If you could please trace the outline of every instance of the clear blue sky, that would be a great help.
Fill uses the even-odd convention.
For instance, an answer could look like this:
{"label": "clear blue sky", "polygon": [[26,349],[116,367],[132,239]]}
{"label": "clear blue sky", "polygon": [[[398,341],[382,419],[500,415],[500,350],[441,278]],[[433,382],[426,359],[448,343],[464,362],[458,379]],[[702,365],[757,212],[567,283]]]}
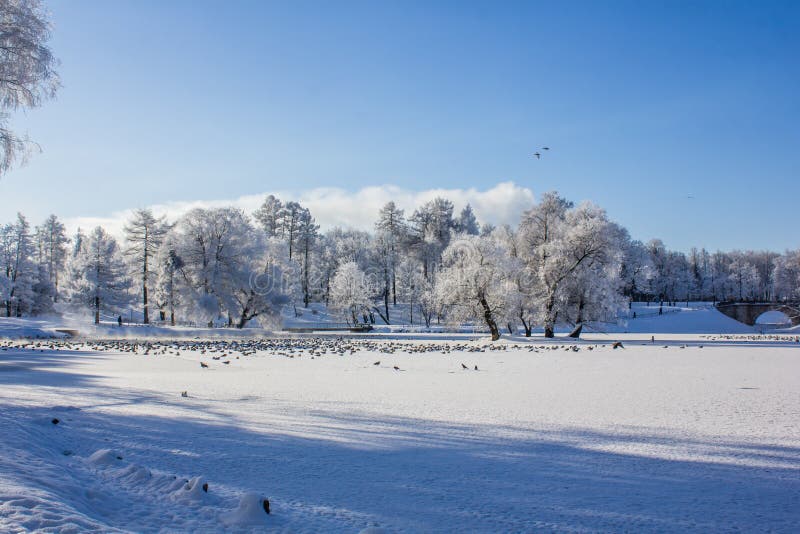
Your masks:
{"label": "clear blue sky", "polygon": [[[0,220],[8,221],[20,209],[36,222],[52,211],[62,216],[105,215],[117,210],[167,201],[230,198],[277,189],[303,189],[331,185],[354,190],[370,184],[394,184],[413,189],[464,187],[488,188],[509,179],[538,193],[555,188],[573,200],[591,199],[604,207],[637,238],[661,237],[672,248],[799,248],[797,221],[800,181],[800,2],[599,2],[418,2],[400,1],[331,2],[61,1],[49,2],[55,27],[52,47],[62,62],[63,89],[56,100],[15,120],[45,151],[0,180]],[[530,156],[542,144],[553,148],[541,161]]]}

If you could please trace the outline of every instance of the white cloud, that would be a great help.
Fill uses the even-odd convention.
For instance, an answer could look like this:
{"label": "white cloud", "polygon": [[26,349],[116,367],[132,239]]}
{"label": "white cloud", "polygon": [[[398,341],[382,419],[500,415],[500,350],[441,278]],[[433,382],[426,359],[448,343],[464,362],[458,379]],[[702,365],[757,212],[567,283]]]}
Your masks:
{"label": "white cloud", "polygon": [[[352,192],[341,188],[317,188],[300,192],[272,191],[257,195],[248,195],[234,199],[207,201],[181,201],[149,206],[157,216],[166,215],[172,222],[193,208],[201,207],[205,208],[229,206],[239,207],[250,215],[261,204],[266,195],[273,194],[282,200],[297,200],[305,207],[309,208],[323,231],[336,226],[372,230],[379,209],[391,199],[409,215],[422,204],[438,196],[446,198],[453,202],[457,213],[468,203],[472,206],[479,221],[495,224],[516,223],[521,213],[534,203],[534,193],[528,188],[519,186],[512,182],[503,182],[483,191],[474,188],[464,189],[446,189],[442,188],[414,191],[393,185],[370,186]],[[105,217],[91,216],[69,218],[64,221],[69,231],[74,232],[79,226],[86,231],[99,225],[116,236],[121,236],[124,224],[134,209],[128,209]]]}

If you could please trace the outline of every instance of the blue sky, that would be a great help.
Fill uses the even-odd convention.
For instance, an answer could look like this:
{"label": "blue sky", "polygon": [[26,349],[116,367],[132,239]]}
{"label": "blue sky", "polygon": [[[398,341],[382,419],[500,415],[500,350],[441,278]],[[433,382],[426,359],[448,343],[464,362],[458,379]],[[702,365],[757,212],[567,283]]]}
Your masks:
{"label": "blue sky", "polygon": [[[343,2],[63,1],[49,2],[55,27],[52,47],[61,60],[62,90],[56,100],[14,119],[14,126],[41,144],[44,152],[0,180],[0,220],[10,220],[19,209],[36,223],[51,211],[63,217],[106,217],[128,208],[183,201],[231,199],[273,191],[303,191],[332,186],[355,192],[370,185],[394,185],[414,192],[433,188],[486,190],[509,180],[538,194],[554,188],[572,200],[593,200],[640,239],[660,237],[672,248],[797,248],[800,244],[794,222],[800,188],[800,2]],[[552,149],[538,162],[531,154],[543,144]]]}

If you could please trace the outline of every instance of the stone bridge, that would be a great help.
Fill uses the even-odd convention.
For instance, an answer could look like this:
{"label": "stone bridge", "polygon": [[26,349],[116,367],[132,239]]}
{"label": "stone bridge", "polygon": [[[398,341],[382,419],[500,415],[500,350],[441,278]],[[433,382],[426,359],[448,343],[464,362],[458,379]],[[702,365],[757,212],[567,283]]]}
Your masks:
{"label": "stone bridge", "polygon": [[721,302],[716,305],[717,309],[724,314],[738,321],[751,326],[755,326],[757,318],[764,313],[770,311],[778,311],[783,313],[790,318],[792,326],[800,325],[800,303],[761,303],[739,302]]}

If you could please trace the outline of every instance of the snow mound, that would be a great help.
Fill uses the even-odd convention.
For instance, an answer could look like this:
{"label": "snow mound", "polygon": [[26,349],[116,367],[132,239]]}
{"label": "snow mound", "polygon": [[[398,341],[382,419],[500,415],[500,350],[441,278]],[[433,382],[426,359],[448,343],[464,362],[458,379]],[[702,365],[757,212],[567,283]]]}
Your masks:
{"label": "snow mound", "polygon": [[96,466],[105,466],[114,465],[123,460],[123,457],[118,453],[110,449],[99,449],[88,458],[89,463]]}
{"label": "snow mound", "polygon": [[205,478],[201,476],[195,476],[185,483],[176,491],[172,495],[179,499],[187,499],[197,501],[207,498],[209,485]]}
{"label": "snow mound", "polygon": [[231,513],[222,515],[220,521],[229,526],[265,525],[269,507],[269,501],[261,495],[256,493],[247,493],[241,497],[238,509]]}

